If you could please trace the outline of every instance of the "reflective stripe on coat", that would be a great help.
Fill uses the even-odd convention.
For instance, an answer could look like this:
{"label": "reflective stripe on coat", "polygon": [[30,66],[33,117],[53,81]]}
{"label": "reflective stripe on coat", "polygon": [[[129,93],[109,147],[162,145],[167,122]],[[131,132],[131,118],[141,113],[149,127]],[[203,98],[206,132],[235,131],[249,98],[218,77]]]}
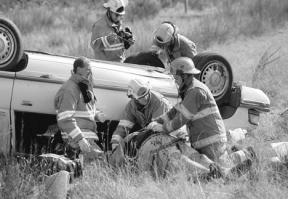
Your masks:
{"label": "reflective stripe on coat", "polygon": [[116,34],[114,29],[122,28],[113,23],[108,19],[107,15],[106,15],[101,18],[93,25],[92,30],[91,42],[90,44],[94,52],[95,59],[111,61],[123,62],[125,58],[124,50],[124,43]]}
{"label": "reflective stripe on coat", "polygon": [[[60,88],[55,97],[55,107],[57,115],[57,122],[59,127],[62,132],[66,132],[73,141],[77,142],[83,138],[86,134],[90,136],[87,137],[95,137],[90,134],[93,133],[97,136],[95,133],[97,128],[96,122],[97,116],[100,111],[96,109],[96,100],[92,99],[89,103],[85,103],[81,92],[79,88],[77,83],[78,83],[76,79],[72,77]],[[83,134],[83,131],[90,132]]]}
{"label": "reflective stripe on coat", "polygon": [[[197,149],[204,147],[216,142],[226,142],[227,140],[225,127],[218,108],[213,96],[209,89],[206,85],[194,78],[193,83],[186,91],[183,100],[179,103],[174,106],[167,114],[160,117],[165,119],[164,128],[167,132],[171,132],[177,129],[186,124],[190,139],[191,144]],[[168,117],[169,121],[166,121]]]}
{"label": "reflective stripe on coat", "polygon": [[[146,104],[142,111],[138,110],[136,104],[134,100],[130,100],[126,106],[125,109],[122,114],[121,119],[118,126],[113,135],[116,140],[116,137],[119,138],[120,135],[123,138],[127,135],[132,127],[136,124],[138,124],[142,128],[149,124],[152,120],[160,116],[166,112],[171,108],[171,106],[168,100],[161,94],[157,92],[151,90],[150,95],[150,100],[147,105]],[[114,136],[115,135],[119,135],[119,136]],[[113,141],[113,137],[112,138],[112,143]]]}

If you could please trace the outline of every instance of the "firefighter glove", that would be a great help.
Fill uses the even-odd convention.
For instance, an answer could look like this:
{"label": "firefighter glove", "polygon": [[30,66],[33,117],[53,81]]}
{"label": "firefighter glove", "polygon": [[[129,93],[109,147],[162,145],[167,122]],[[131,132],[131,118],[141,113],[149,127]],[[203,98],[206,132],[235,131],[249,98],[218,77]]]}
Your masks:
{"label": "firefighter glove", "polygon": [[164,131],[163,126],[163,125],[156,122],[152,122],[148,124],[146,128],[147,129],[148,129],[159,132],[163,132]]}
{"label": "firefighter glove", "polygon": [[84,152],[90,152],[90,145],[86,138],[82,138],[78,143],[81,151]]}

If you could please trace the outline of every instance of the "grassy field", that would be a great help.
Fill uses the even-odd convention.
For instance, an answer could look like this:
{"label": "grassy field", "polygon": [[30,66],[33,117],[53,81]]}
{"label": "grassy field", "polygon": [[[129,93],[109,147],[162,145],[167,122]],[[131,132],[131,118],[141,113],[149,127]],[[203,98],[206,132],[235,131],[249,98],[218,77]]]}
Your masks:
{"label": "grassy field", "polygon": [[[260,165],[250,174],[234,181],[225,183],[219,180],[206,184],[189,182],[184,173],[161,180],[154,180],[148,175],[123,171],[116,174],[106,167],[96,163],[88,166],[85,170],[83,178],[76,181],[70,194],[71,198],[152,198],[168,199],[177,198],[212,198],[216,199],[229,198],[253,198],[287,198],[288,192],[288,170],[275,172],[269,165],[269,158],[275,155],[268,144],[279,141],[288,141],[288,115],[278,115],[288,107],[288,81],[286,77],[288,58],[288,27],[287,23],[288,15],[288,2],[284,0],[244,0],[240,1],[226,0],[217,7],[209,7],[201,11],[190,10],[185,14],[183,4],[177,4],[176,7],[159,10],[158,16],[135,21],[126,21],[132,29],[137,39],[135,45],[129,50],[128,54],[132,54],[149,49],[151,43],[153,30],[164,20],[170,20],[176,23],[182,33],[197,43],[199,51],[209,51],[218,52],[229,60],[233,69],[235,81],[245,82],[247,85],[262,89],[269,97],[271,101],[271,112],[262,115],[259,128],[249,133],[243,145],[253,145],[260,159]],[[78,56],[82,55],[92,58],[92,51],[88,46],[90,38],[90,30],[93,23],[104,11],[98,1],[86,0],[82,4],[77,1],[42,1],[38,4],[36,0],[28,2],[3,0],[6,6],[0,6],[2,14],[12,19],[22,32],[25,49]],[[32,198],[35,185],[42,186],[31,170],[23,172],[23,168],[10,162],[0,162],[0,198]]]}

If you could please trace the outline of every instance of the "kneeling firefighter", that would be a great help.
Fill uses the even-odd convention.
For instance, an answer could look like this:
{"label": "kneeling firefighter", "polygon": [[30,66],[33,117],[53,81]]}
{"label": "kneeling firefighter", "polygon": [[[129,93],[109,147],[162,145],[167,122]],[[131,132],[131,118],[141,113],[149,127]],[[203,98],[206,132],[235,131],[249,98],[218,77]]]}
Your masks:
{"label": "kneeling firefighter", "polygon": [[171,72],[178,87],[178,92],[182,101],[178,103],[170,110],[148,125],[148,128],[156,131],[169,133],[178,129],[186,124],[191,146],[201,154],[205,155],[223,168],[243,168],[242,164],[251,166],[252,161],[256,160],[256,155],[252,147],[249,147],[245,149],[236,151],[236,152],[228,155],[226,130],[216,102],[210,90],[206,85],[195,78],[194,75],[201,73],[195,66],[191,58],[185,57],[180,57],[171,62]]}
{"label": "kneeling firefighter", "polygon": [[120,145],[123,150],[123,143],[125,138],[130,134],[145,127],[147,125],[154,119],[158,117],[168,111],[171,106],[166,98],[161,94],[151,89],[149,85],[138,79],[132,79],[128,85],[127,96],[131,99],[126,106],[123,112],[118,126],[113,134],[111,142],[112,146],[112,150],[114,150]]}

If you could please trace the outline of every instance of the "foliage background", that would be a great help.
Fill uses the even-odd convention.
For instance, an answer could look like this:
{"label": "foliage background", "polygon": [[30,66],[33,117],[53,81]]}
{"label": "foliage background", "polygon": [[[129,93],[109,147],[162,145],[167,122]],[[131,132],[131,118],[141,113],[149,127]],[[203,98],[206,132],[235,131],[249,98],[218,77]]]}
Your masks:
{"label": "foliage background", "polygon": [[[137,39],[135,45],[129,50],[128,55],[135,54],[149,49],[152,41],[152,33],[162,21],[170,20],[178,26],[181,32],[197,44],[198,51],[209,51],[218,52],[229,60],[233,68],[235,81],[241,81],[250,86],[262,89],[269,97],[271,101],[271,112],[262,115],[258,130],[250,131],[243,145],[254,145],[260,160],[260,164],[253,173],[235,181],[224,184],[220,180],[207,184],[195,184],[187,180],[183,172],[172,178],[155,181],[145,174],[137,175],[124,171],[116,175],[107,168],[96,163],[87,167],[83,178],[73,184],[71,198],[231,198],[287,198],[288,192],[288,170],[284,169],[275,171],[269,164],[269,158],[274,155],[269,143],[288,140],[287,126],[288,116],[281,113],[287,108],[288,88],[287,76],[288,50],[287,42],[288,38],[288,0],[188,0],[189,8],[185,14],[184,0],[130,0],[125,20],[125,24],[130,26]],[[48,52],[54,54],[66,54],[76,56],[83,55],[92,58],[92,52],[89,47],[90,33],[92,25],[105,11],[102,7],[102,1],[95,0],[0,0],[0,13],[14,21],[21,31],[25,49]],[[32,170],[24,171],[16,162],[5,160],[0,163],[0,198],[30,198],[38,181],[32,176]],[[266,60],[273,53],[271,64]]]}

